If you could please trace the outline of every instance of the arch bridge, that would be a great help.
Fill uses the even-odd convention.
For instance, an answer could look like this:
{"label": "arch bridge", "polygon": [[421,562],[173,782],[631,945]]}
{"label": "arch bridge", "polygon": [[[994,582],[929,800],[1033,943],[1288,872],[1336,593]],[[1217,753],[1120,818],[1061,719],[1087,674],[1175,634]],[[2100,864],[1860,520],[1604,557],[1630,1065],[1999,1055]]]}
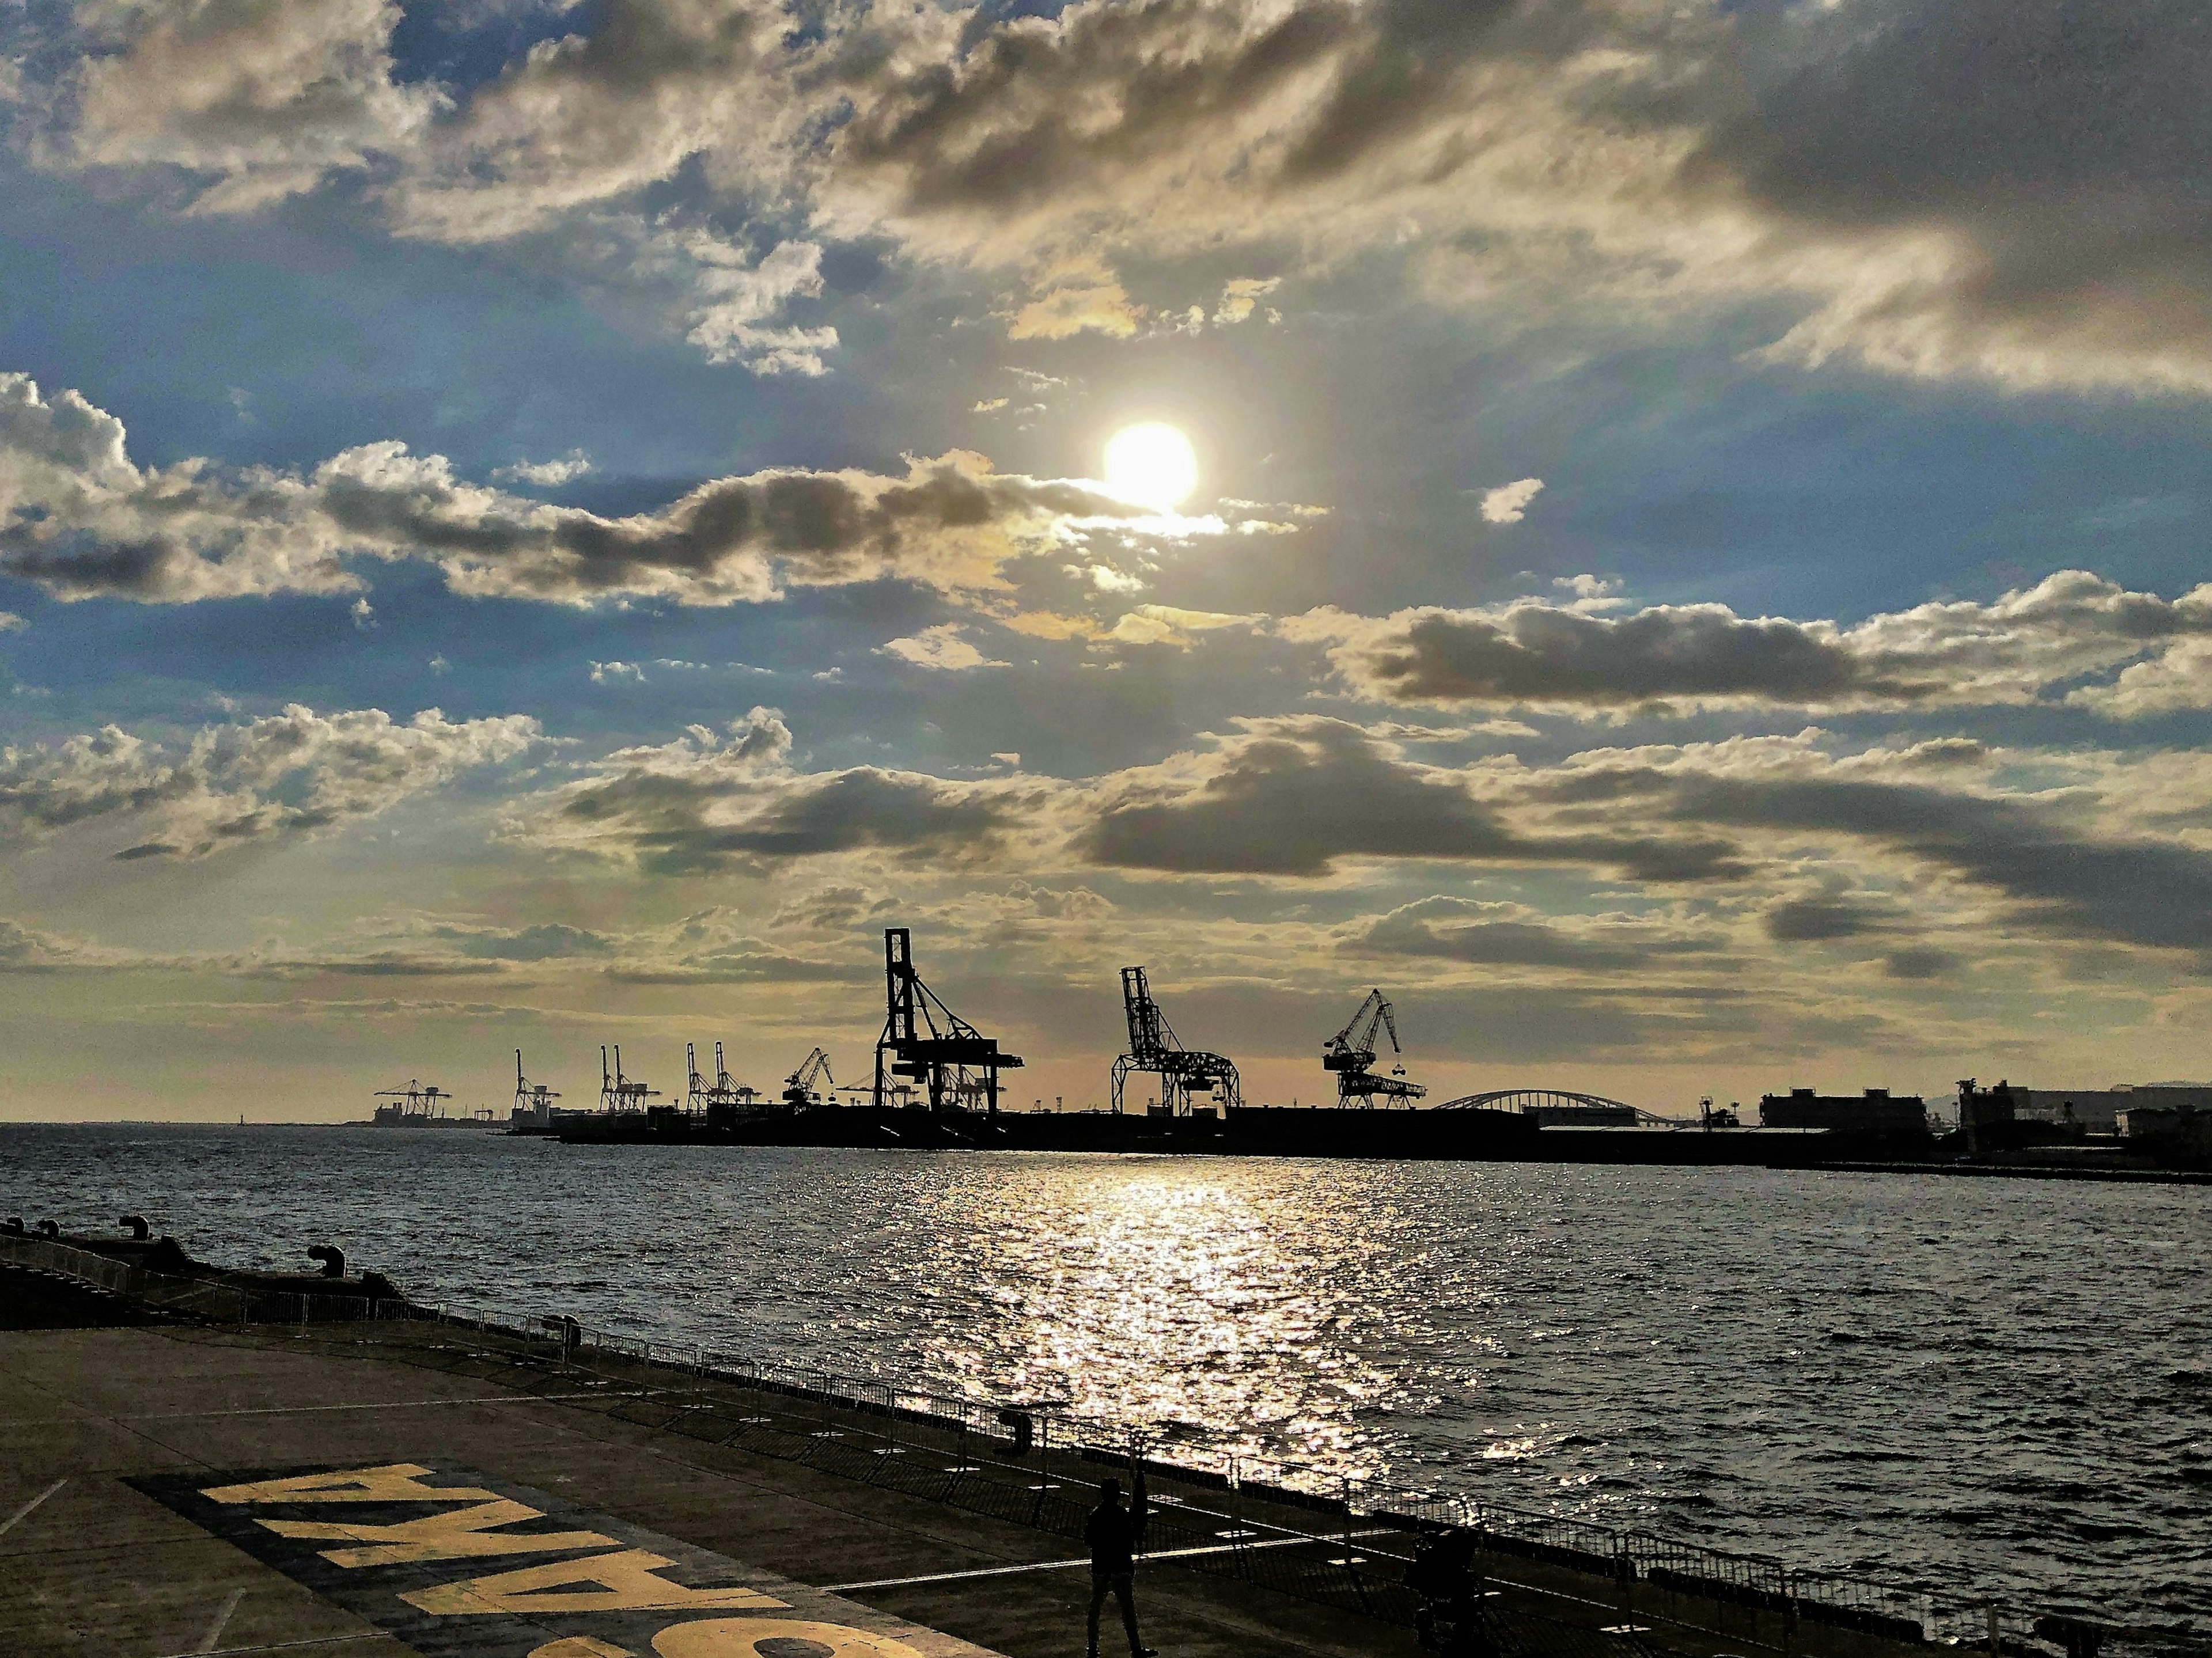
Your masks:
{"label": "arch bridge", "polygon": [[1542,1116],[1555,1114],[1562,1119],[1609,1119],[1614,1121],[1668,1127],[1696,1127],[1682,1119],[1662,1116],[1616,1100],[1578,1091],[1527,1087],[1497,1090],[1462,1096],[1441,1102],[1436,1109],[1499,1109]]}

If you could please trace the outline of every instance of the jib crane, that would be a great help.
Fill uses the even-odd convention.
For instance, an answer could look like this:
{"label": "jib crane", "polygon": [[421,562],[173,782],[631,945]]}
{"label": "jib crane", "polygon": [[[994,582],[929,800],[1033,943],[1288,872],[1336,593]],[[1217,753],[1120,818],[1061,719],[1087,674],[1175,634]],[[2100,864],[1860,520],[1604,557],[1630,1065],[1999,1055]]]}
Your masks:
{"label": "jib crane", "polygon": [[996,1116],[1000,1072],[1024,1066],[1021,1057],[1002,1052],[995,1038],[987,1038],[956,1014],[921,981],[911,962],[910,930],[900,927],[885,929],[887,1019],[876,1047],[873,1103],[880,1109],[897,1088],[893,1078],[908,1078],[924,1084],[933,1113],[944,1111],[949,1096],[956,1107],[971,1108],[980,1100],[988,1114]]}
{"label": "jib crane", "polygon": [[1159,1075],[1163,1107],[1175,1115],[1188,1116],[1193,1092],[1209,1094],[1224,1108],[1242,1105],[1241,1080],[1237,1066],[1224,1055],[1185,1048],[1168,1024],[1150,992],[1145,967],[1123,967],[1121,969],[1130,1049],[1115,1060],[1111,1079],[1112,1111],[1122,1112],[1125,1080],[1132,1071]]}
{"label": "jib crane", "polygon": [[796,1109],[828,1103],[828,1090],[836,1086],[826,1052],[817,1046],[787,1079],[782,1098],[786,1106]]}
{"label": "jib crane", "polygon": [[1323,1068],[1337,1074],[1340,1105],[1348,1105],[1357,1099],[1363,1106],[1372,1107],[1379,1095],[1386,1103],[1407,1103],[1426,1094],[1426,1088],[1406,1080],[1403,1064],[1395,1065],[1389,1076],[1376,1073],[1377,1032],[1387,1034],[1395,1055],[1401,1053],[1392,1005],[1377,987],[1371,990],[1349,1023],[1324,1045]]}

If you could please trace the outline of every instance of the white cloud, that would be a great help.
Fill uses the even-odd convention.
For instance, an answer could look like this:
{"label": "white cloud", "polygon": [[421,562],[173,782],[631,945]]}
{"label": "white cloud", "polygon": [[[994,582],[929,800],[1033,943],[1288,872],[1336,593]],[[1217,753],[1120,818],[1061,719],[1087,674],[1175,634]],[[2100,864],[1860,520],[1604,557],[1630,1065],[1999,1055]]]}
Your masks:
{"label": "white cloud", "polygon": [[1522,521],[1528,507],[1544,487],[1542,479],[1529,477],[1487,489],[1483,495],[1480,509],[1483,519],[1492,524],[1506,525]]}
{"label": "white cloud", "polygon": [[[1212,318],[1217,325],[1237,325],[1249,319],[1260,298],[1275,291],[1281,284],[1281,277],[1232,279],[1225,286]],[[1279,319],[1279,313],[1270,311],[1270,319]]]}
{"label": "white cloud", "polygon": [[0,611],[0,634],[21,631],[28,628],[29,624],[22,616],[12,612]]}
{"label": "white cloud", "polygon": [[400,724],[375,708],[323,714],[294,704],[277,714],[200,730],[179,751],[112,726],[49,746],[42,744],[0,750],[0,833],[19,841],[34,841],[102,819],[127,823],[140,839],[117,857],[200,856],[229,845],[317,829],[382,812],[406,798],[447,783],[465,769],[513,759],[540,738],[538,722],[520,714],[453,722],[430,708]]}
{"label": "white cloud", "polygon": [[1006,663],[988,659],[973,644],[963,637],[960,623],[945,623],[928,628],[917,635],[890,640],[879,648],[879,652],[918,666],[945,671],[957,671],[990,667],[1006,667]]}
{"label": "white cloud", "polygon": [[491,476],[495,481],[526,483],[543,487],[558,487],[594,471],[593,464],[583,450],[577,447],[562,457],[538,463],[520,462],[493,471]]}
{"label": "white cloud", "polygon": [[47,162],[94,168],[152,167],[179,170],[192,182],[191,210],[204,213],[250,212],[315,187],[335,170],[367,168],[375,157],[406,152],[446,101],[432,83],[397,84],[388,43],[402,9],[390,0],[318,0],[312,6],[283,0],[204,0],[182,6],[101,0],[78,13],[94,46],[68,80],[74,124],[46,142]]}
{"label": "white cloud", "polygon": [[590,678],[596,683],[618,683],[623,681],[641,683],[646,680],[641,665],[617,660],[607,661],[593,660],[591,665]]}

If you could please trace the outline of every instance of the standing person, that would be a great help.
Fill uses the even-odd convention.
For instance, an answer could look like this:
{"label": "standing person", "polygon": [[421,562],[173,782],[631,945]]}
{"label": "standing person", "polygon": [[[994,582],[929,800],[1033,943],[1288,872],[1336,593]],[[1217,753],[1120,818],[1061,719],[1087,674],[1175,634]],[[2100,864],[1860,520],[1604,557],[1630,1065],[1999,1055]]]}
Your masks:
{"label": "standing person", "polygon": [[1106,1597],[1110,1592],[1118,1600],[1133,1658],[1157,1658],[1156,1651],[1141,1643],[1133,1602],[1133,1557],[1147,1515],[1141,1473],[1138,1474],[1134,1510],[1122,1507],[1121,1482],[1109,1478],[1100,1482],[1100,1502],[1087,1518],[1084,1533],[1091,1559],[1091,1592],[1088,1618],[1087,1658],[1098,1658],[1099,1616]]}

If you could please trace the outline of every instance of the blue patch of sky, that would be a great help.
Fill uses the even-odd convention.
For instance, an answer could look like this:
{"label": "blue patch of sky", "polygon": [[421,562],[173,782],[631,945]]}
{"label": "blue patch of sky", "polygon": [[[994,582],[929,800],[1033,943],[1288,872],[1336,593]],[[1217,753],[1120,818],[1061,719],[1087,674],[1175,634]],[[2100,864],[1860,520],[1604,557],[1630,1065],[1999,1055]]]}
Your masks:
{"label": "blue patch of sky", "polygon": [[405,9],[391,38],[395,80],[404,82],[434,82],[461,95],[489,81],[540,43],[572,35],[592,36],[600,31],[611,0],[577,0],[568,5],[540,0],[461,0],[452,5],[416,4]]}

